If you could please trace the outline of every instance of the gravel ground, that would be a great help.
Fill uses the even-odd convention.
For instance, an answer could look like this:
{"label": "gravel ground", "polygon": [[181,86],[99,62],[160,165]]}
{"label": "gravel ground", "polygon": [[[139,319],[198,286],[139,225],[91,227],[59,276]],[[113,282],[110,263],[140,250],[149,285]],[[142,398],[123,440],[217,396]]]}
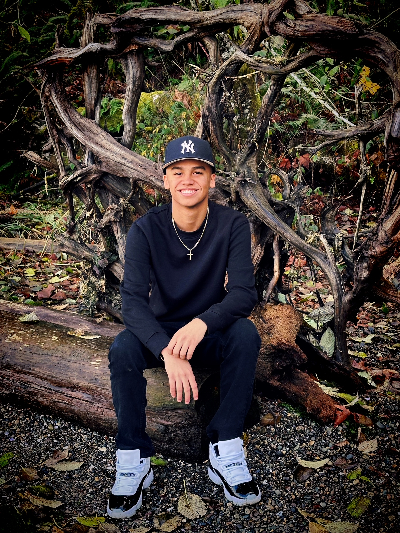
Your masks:
{"label": "gravel ground", "polygon": [[[110,520],[105,513],[107,494],[113,482],[114,470],[114,439],[50,416],[10,405],[1,405],[0,456],[4,465],[0,470],[1,486],[0,531],[5,533],[43,531],[54,533],[87,532],[90,527],[78,524],[77,517],[104,517],[106,521],[90,530],[114,533],[157,531],[228,532],[330,532],[347,533],[356,530],[361,533],[400,532],[399,483],[399,468],[400,458],[398,396],[381,386],[364,396],[365,403],[375,408],[367,414],[373,421],[373,426],[360,426],[347,422],[338,427],[322,426],[288,404],[259,397],[262,415],[275,414],[277,425],[256,425],[246,435],[248,463],[262,490],[263,498],[257,506],[239,508],[225,502],[221,489],[210,482],[207,475],[207,464],[193,464],[167,459],[163,465],[154,466],[155,480],[136,516],[126,520]],[[184,492],[184,482],[188,492],[199,495],[206,505],[206,514],[190,521],[177,512],[178,499]],[[54,452],[68,449],[68,461],[83,462],[77,470],[57,471],[43,464]],[[63,503],[56,509],[32,503],[32,496],[38,494]],[[377,450],[364,454],[358,449],[360,437],[370,441],[377,439]],[[318,468],[299,467],[298,459],[310,461],[329,459],[328,463]],[[351,501],[357,502],[352,516],[347,509]],[[321,518],[330,523],[321,526]],[[42,495],[44,486],[49,491]]]}

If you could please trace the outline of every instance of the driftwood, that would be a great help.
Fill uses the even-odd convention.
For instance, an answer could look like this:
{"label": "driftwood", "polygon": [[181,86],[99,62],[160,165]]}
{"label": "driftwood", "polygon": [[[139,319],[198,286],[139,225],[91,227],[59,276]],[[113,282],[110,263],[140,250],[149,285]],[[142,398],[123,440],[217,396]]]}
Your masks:
{"label": "driftwood", "polygon": [[299,334],[303,323],[302,317],[294,308],[288,305],[270,305],[260,309],[255,309],[251,317],[259,332],[262,340],[256,375],[256,386],[267,394],[283,398],[303,406],[307,412],[322,422],[327,423],[335,422],[338,411],[338,404],[319,387],[316,375],[320,378],[336,382],[349,391],[360,391],[364,388],[364,384],[356,372],[346,370],[333,359],[326,356],[316,349],[312,349]]}
{"label": "driftwood", "polygon": [[[0,301],[0,396],[3,400],[21,403],[82,424],[94,430],[114,436],[117,428],[110,387],[107,354],[113,338],[123,329],[122,325],[96,321],[67,312]],[[301,318],[291,306],[281,305],[277,314],[274,306],[269,306],[252,317],[260,331],[262,342],[256,380],[257,389],[303,405],[308,412],[323,422],[335,422],[337,405],[306,372],[299,369],[308,360],[295,341],[301,324]],[[166,456],[197,460],[203,456],[205,425],[217,407],[217,402],[209,398],[210,382],[215,389],[216,377],[206,370],[195,374],[200,388],[199,401],[188,406],[177,404],[170,396],[165,369],[146,370],[148,386],[147,427],[158,452]],[[327,367],[331,378],[340,378],[341,367],[333,361],[325,361],[316,350],[314,365],[322,375]],[[350,381],[346,372],[347,385],[354,391],[363,387],[356,374]],[[35,322],[20,322],[21,315],[34,312],[39,320]],[[246,424],[253,424],[258,421],[253,409]]]}

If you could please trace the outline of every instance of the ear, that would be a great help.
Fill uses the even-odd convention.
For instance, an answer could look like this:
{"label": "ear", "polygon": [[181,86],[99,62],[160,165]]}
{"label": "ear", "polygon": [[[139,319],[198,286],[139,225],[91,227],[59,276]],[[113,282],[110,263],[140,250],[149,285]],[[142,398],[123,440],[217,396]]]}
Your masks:
{"label": "ear", "polygon": [[165,189],[170,189],[170,187],[168,179],[166,175],[163,176],[164,185]]}
{"label": "ear", "polygon": [[210,183],[210,188],[215,188],[216,184],[216,174],[211,174]]}

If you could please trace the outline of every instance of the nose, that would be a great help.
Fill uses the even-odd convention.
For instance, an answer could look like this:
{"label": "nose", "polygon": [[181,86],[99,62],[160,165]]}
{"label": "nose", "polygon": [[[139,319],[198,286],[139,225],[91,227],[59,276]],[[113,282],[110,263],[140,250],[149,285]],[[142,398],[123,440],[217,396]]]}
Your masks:
{"label": "nose", "polygon": [[182,182],[186,184],[191,183],[195,182],[194,181],[192,173],[189,171],[184,171],[182,178]]}

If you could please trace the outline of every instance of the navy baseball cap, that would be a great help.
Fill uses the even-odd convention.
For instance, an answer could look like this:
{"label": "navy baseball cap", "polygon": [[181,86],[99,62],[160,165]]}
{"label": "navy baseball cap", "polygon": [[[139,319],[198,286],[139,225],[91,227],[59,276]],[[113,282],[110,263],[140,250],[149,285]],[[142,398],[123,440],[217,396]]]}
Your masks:
{"label": "navy baseball cap", "polygon": [[212,150],[210,145],[207,141],[197,137],[191,136],[185,136],[180,138],[172,140],[167,144],[165,152],[165,160],[163,166],[163,172],[170,165],[180,160],[192,159],[202,161],[206,163],[212,167],[213,173],[215,170],[215,165]]}

